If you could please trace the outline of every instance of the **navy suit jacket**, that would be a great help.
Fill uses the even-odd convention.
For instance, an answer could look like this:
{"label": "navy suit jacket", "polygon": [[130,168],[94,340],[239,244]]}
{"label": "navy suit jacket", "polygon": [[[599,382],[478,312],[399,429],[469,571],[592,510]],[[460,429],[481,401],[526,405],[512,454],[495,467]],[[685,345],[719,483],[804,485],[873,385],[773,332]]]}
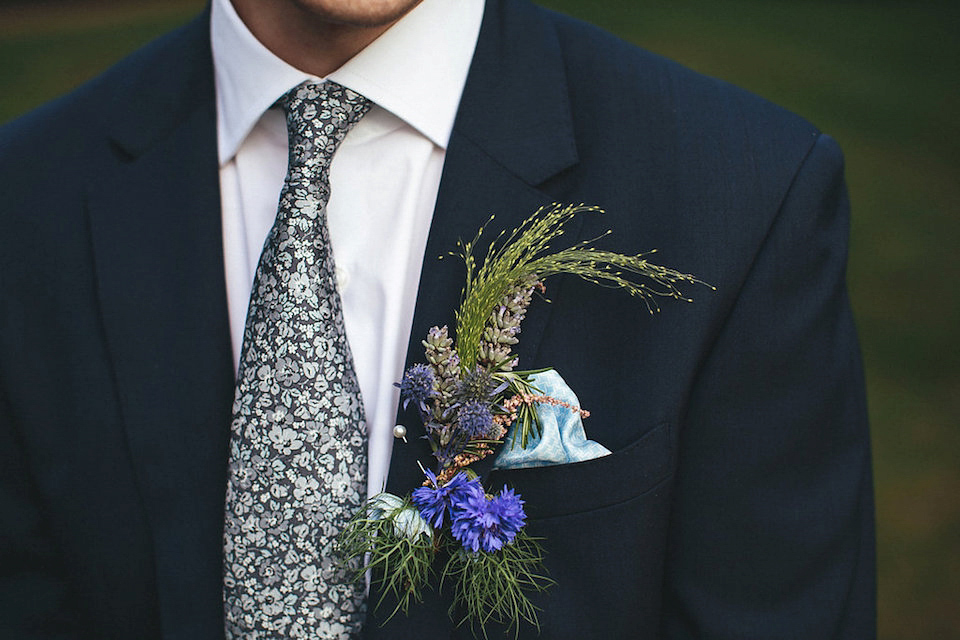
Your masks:
{"label": "navy suit jacket", "polygon": [[[423,267],[408,359],[422,359],[421,337],[432,324],[451,323],[464,275],[456,260],[438,260],[495,212],[494,228],[511,228],[541,205],[555,201],[599,204],[609,213],[580,217],[573,235],[588,239],[614,229],[602,246],[627,253],[656,248],[663,263],[695,274],[718,288],[690,287],[693,304],[667,300],[653,316],[639,300],[571,278],[548,281],[548,298],[534,304],[522,330],[521,367],[554,366],[589,408],[588,435],[614,451],[609,457],[572,465],[492,473],[490,486],[511,485],[526,499],[530,533],[545,537],[546,564],[557,585],[538,600],[542,638],[868,638],[874,635],[874,566],[872,492],[861,366],[845,288],[848,208],[838,147],[808,123],[752,95],[630,46],[594,28],[516,0],[490,0],[448,151]],[[215,639],[223,635],[221,592],[222,519],[233,380],[222,257],[212,65],[206,15],[135,54],[80,90],[0,129],[0,579],[0,638]],[[424,604],[384,625],[376,615],[366,630],[370,638],[470,637],[446,619],[447,594],[429,594]],[[388,488],[401,494],[419,482],[417,443],[395,446]],[[413,415],[397,418],[415,429]]]}

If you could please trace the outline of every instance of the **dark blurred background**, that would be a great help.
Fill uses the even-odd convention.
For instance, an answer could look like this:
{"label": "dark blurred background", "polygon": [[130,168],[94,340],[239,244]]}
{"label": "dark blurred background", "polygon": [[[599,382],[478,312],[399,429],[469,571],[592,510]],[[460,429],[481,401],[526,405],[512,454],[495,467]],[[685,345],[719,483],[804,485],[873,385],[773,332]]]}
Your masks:
{"label": "dark blurred background", "polygon": [[[846,153],[848,180],[854,209],[849,282],[865,355],[873,436],[878,515],[880,636],[883,640],[960,638],[960,346],[960,262],[956,248],[960,233],[960,3],[886,0],[545,0],[541,3],[598,24],[641,46],[751,90],[801,114],[838,139]],[[43,2],[0,0],[0,122],[5,122],[88,79],[136,47],[189,18],[203,7],[204,0],[50,0]]]}

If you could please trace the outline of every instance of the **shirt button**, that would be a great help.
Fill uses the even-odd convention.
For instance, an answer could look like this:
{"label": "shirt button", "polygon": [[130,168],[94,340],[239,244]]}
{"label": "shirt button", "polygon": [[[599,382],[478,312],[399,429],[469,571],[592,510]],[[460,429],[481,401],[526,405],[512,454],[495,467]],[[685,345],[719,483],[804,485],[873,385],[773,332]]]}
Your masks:
{"label": "shirt button", "polygon": [[350,278],[350,271],[346,268],[337,266],[335,269],[335,273],[338,289],[341,293],[349,286]]}

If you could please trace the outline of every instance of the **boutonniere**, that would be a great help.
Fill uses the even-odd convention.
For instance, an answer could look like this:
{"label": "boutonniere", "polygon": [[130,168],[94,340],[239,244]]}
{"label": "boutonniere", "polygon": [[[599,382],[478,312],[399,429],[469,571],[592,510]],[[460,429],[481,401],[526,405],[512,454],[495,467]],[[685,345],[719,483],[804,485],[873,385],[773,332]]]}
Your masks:
{"label": "boutonniere", "polygon": [[521,619],[537,626],[537,610],[528,596],[552,585],[542,566],[543,541],[527,535],[523,497],[509,487],[487,487],[471,465],[493,454],[499,466],[510,466],[511,459],[523,462],[524,454],[544,442],[544,416],[561,411],[569,415],[583,451],[605,448],[584,438],[579,420],[587,415],[552,370],[518,371],[513,347],[519,341],[521,324],[534,297],[545,292],[545,279],[557,274],[572,274],[600,285],[619,288],[644,300],[650,312],[658,310],[657,298],[687,299],[678,286],[700,282],[696,277],[648,262],[649,253],[627,255],[600,250],[592,239],[554,252],[550,244],[563,234],[565,225],[577,214],[602,211],[595,207],[554,205],[540,209],[510,233],[494,239],[479,265],[475,253],[484,230],[480,229],[472,241],[460,245],[458,254],[466,266],[466,281],[452,336],[447,326],[431,328],[424,340],[425,362],[409,367],[398,384],[403,405],[417,407],[434,460],[420,462],[425,481],[403,496],[382,493],[369,500],[338,537],[339,552],[359,581],[368,573],[385,597],[388,593],[398,601],[392,616],[420,600],[424,589],[444,583],[452,586],[453,602],[450,613],[456,622],[482,628],[489,622],[518,628]]}

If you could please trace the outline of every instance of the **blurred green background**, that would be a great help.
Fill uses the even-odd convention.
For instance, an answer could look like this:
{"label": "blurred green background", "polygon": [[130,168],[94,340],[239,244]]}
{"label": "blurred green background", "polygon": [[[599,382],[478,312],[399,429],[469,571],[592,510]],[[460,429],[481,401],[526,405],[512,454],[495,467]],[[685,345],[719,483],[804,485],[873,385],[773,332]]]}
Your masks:
{"label": "blurred green background", "polygon": [[[806,116],[838,140],[846,152],[849,184],[854,209],[849,281],[864,350],[874,445],[878,517],[880,637],[886,640],[960,638],[960,374],[960,264],[955,243],[960,239],[960,37],[960,7],[957,2],[797,0],[546,0],[541,3],[598,24],[639,45],[749,89]],[[28,4],[0,0],[0,123],[83,82],[143,42],[186,20],[203,6],[203,0],[79,0]]]}

